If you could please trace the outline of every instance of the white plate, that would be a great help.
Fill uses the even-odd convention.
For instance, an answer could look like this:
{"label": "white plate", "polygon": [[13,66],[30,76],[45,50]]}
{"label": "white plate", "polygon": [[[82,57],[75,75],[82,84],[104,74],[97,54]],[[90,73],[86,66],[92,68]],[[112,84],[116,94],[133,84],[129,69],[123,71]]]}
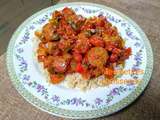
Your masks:
{"label": "white plate", "polygon": [[[10,42],[8,49],[7,56],[7,63],[9,74],[14,85],[17,89],[20,94],[28,101],[34,105],[45,111],[55,115],[63,117],[84,119],[87,118],[93,118],[111,114],[125,107],[136,99],[141,93],[144,89],[148,83],[152,72],[153,63],[153,59],[152,50],[149,42],[144,32],[140,29],[138,25],[129,18],[123,14],[111,8],[104,6],[95,4],[79,2],[71,3],[60,4],[44,9],[28,18],[16,31],[13,35]],[[130,58],[126,61],[125,70],[133,70],[138,69],[143,71],[143,74],[126,74],[120,77],[119,80],[134,80],[137,84],[126,83],[122,84],[112,84],[106,87],[102,87],[83,92],[79,90],[69,89],[63,86],[59,85],[49,85],[45,79],[46,79],[36,66],[35,61],[33,58],[34,55],[33,48],[34,31],[41,28],[44,24],[48,22],[49,18],[51,17],[51,13],[55,10],[60,10],[65,7],[69,7],[75,10],[77,14],[83,15],[85,17],[102,15],[106,16],[111,23],[117,27],[120,34],[126,41],[126,46],[132,48],[132,54]]]}

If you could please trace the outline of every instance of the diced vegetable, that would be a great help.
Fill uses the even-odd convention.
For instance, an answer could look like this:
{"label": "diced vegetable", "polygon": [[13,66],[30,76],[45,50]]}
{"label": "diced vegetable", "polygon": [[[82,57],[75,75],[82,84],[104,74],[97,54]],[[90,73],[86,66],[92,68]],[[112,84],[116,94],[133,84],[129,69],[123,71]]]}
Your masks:
{"label": "diced vegetable", "polygon": [[55,33],[54,33],[52,37],[52,40],[56,40],[54,41],[60,40],[60,38],[59,34]]}
{"label": "diced vegetable", "polygon": [[118,56],[117,55],[113,53],[114,54],[111,54],[109,61],[112,62],[116,62],[118,60]]}
{"label": "diced vegetable", "polygon": [[42,32],[38,31],[35,31],[35,35],[39,38],[41,39],[42,37]]}
{"label": "diced vegetable", "polygon": [[76,72],[83,73],[85,69],[83,67],[81,63],[78,63],[76,67]]}
{"label": "diced vegetable", "polygon": [[51,81],[50,82],[54,84],[57,84],[64,80],[64,75],[62,74],[52,74],[50,75]]}

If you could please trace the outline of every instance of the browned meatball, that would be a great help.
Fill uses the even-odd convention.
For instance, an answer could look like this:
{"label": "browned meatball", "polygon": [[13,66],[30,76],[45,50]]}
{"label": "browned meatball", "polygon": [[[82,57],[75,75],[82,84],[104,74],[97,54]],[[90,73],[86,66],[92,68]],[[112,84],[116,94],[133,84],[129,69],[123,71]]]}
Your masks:
{"label": "browned meatball", "polygon": [[86,35],[80,34],[77,41],[76,40],[76,44],[74,50],[79,53],[86,53],[88,50],[90,46],[89,39],[86,37],[84,36]]}
{"label": "browned meatball", "polygon": [[87,56],[88,54],[88,61],[92,66],[101,67],[106,64],[108,58],[108,54],[106,50],[104,48],[100,47],[96,47],[92,48],[89,50]]}

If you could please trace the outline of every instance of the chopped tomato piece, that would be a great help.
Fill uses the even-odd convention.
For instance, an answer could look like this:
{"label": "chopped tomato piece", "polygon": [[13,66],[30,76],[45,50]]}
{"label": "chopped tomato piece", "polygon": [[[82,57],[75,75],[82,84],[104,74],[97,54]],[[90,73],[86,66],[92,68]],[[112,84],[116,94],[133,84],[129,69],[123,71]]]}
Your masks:
{"label": "chopped tomato piece", "polygon": [[52,74],[50,75],[51,81],[50,82],[54,84],[57,84],[64,80],[65,76],[64,78],[64,75],[60,74],[59,75],[57,74]]}
{"label": "chopped tomato piece", "polygon": [[83,67],[81,63],[78,63],[76,67],[76,71],[80,73],[83,73],[85,69]]}
{"label": "chopped tomato piece", "polygon": [[67,16],[75,14],[75,12],[71,9],[67,7],[65,7],[62,11],[63,14]]}
{"label": "chopped tomato piece", "polygon": [[128,48],[125,50],[125,54],[128,58],[129,56],[129,54],[130,56],[132,51],[131,48]]}
{"label": "chopped tomato piece", "polygon": [[131,48],[126,48],[128,49],[124,49],[122,56],[120,58],[121,60],[125,60],[128,59],[131,54]]}
{"label": "chopped tomato piece", "polygon": [[100,16],[98,20],[96,22],[96,26],[103,27],[104,27],[105,23],[105,17],[101,16]]}
{"label": "chopped tomato piece", "polygon": [[111,54],[109,61],[112,62],[116,62],[118,60],[118,56],[115,54]]}
{"label": "chopped tomato piece", "polygon": [[112,53],[119,55],[121,52],[121,50],[117,48],[114,48],[112,51]]}

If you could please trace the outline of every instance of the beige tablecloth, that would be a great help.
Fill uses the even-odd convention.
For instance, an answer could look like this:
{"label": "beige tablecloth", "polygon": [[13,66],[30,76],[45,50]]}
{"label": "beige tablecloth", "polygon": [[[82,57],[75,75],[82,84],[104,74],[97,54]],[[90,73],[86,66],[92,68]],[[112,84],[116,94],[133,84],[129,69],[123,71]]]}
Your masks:
{"label": "beige tablecloth", "polygon": [[[153,49],[154,57],[154,68],[150,83],[147,88],[144,92],[136,101],[126,108],[117,113],[107,117],[98,118],[104,120],[160,120],[160,0],[101,0],[85,0],[87,1],[99,3],[116,9],[124,13],[130,17],[137,22],[147,35],[150,40]],[[0,0],[0,15],[4,15],[0,17],[0,48],[1,46],[0,52],[1,56],[0,57],[0,120],[65,120],[62,118],[56,117],[40,110],[36,108],[30,104],[20,96],[13,86],[8,76],[5,61],[5,53],[7,44],[10,37],[13,32],[18,25],[26,18],[35,12],[42,8],[46,7],[50,5],[49,1],[45,0],[12,0],[8,1],[4,0]],[[4,26],[4,30],[3,28],[1,32],[1,23],[7,23],[8,26]],[[61,2],[73,1],[75,0],[61,0]],[[15,8],[14,5],[18,5]],[[9,21],[12,19],[12,22]],[[35,8],[32,7],[35,6]]]}

